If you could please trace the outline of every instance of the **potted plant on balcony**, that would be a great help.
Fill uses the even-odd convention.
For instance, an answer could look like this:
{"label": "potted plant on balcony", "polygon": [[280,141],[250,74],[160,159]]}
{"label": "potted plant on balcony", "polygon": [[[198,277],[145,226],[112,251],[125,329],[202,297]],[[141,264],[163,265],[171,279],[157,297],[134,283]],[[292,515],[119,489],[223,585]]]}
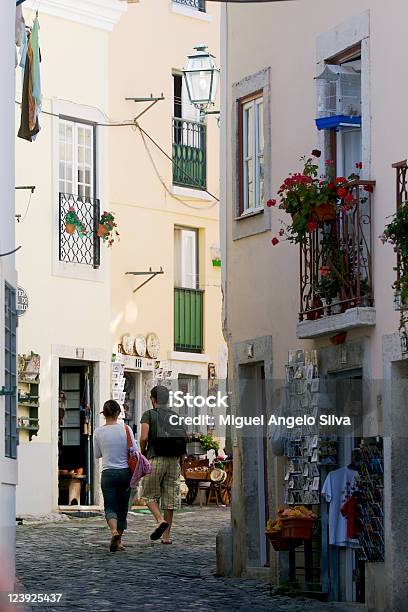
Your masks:
{"label": "potted plant on balcony", "polygon": [[87,231],[86,233],[86,228],[80,220],[74,207],[70,206],[65,216],[65,230],[67,234],[73,235],[77,231],[79,236],[82,238],[86,237]]}
{"label": "potted plant on balcony", "polygon": [[328,265],[324,265],[319,268],[320,277],[314,288],[315,292],[319,295],[324,305],[331,306],[333,302],[339,295],[341,288],[341,282],[339,276],[334,269]]}
{"label": "potted plant on balcony", "polygon": [[99,224],[97,232],[97,236],[107,243],[107,247],[111,247],[114,242],[115,238],[119,240],[119,233],[116,228],[115,218],[113,213],[111,212],[104,211],[99,220]]}
{"label": "potted plant on balcony", "polygon": [[[354,173],[347,178],[334,176],[334,163],[330,160],[326,160],[326,176],[319,176],[319,169],[316,161],[321,155],[320,151],[314,149],[310,157],[302,156],[301,161],[305,164],[301,173],[290,173],[283,183],[278,191],[280,198],[279,208],[288,213],[292,219],[290,224],[281,223],[283,226],[279,233],[279,237],[272,238],[272,244],[276,245],[283,239],[296,243],[303,243],[309,234],[315,231],[325,223],[334,221],[339,210],[348,210],[353,206],[354,198],[348,185],[348,181],[354,181],[360,177]],[[271,199],[266,203],[270,207],[276,205],[276,200]]]}
{"label": "potted plant on balcony", "polygon": [[398,274],[397,280],[393,284],[393,288],[395,292],[395,302],[400,310],[408,309],[408,213],[408,201],[401,204],[397,211],[393,216],[392,220],[388,223],[380,237],[383,244],[390,243],[393,247],[395,252],[398,254],[397,265],[394,269]]}

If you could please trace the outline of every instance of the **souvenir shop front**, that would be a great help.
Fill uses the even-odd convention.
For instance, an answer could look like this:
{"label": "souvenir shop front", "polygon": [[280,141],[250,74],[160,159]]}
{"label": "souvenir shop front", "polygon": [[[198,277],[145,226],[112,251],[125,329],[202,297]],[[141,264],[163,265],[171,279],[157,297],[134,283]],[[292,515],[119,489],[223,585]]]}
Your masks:
{"label": "souvenir shop front", "polygon": [[135,357],[118,353],[113,356],[112,369],[112,398],[118,401],[122,409],[122,417],[125,423],[131,427],[136,438],[140,436],[140,422],[143,412],[151,407],[150,398],[150,391],[154,384],[155,360],[142,357]]}
{"label": "souvenir shop front", "polygon": [[[275,519],[268,522],[267,533],[273,547],[279,551],[280,583],[285,582],[304,592],[320,593],[330,601],[365,602],[366,563],[384,562],[383,479],[383,445],[381,435],[365,436],[363,431],[365,396],[369,391],[363,381],[363,368],[351,368],[338,371],[320,367],[318,351],[289,351],[286,382],[282,390],[279,414],[285,416],[286,424],[272,428],[272,449],[281,464],[280,495],[281,506]],[[290,417],[299,424],[293,426]]]}

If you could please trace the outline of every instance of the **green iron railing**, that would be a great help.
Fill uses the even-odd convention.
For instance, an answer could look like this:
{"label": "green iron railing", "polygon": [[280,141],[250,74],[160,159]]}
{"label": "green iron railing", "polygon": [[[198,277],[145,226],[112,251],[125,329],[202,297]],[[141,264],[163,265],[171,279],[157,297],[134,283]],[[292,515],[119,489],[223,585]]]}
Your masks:
{"label": "green iron railing", "polygon": [[202,123],[178,118],[173,118],[173,184],[198,189],[206,189],[206,125]]}
{"label": "green iron railing", "polygon": [[183,351],[199,353],[203,351],[203,319],[204,291],[196,289],[180,288],[176,287],[174,290],[174,349],[177,351]]}

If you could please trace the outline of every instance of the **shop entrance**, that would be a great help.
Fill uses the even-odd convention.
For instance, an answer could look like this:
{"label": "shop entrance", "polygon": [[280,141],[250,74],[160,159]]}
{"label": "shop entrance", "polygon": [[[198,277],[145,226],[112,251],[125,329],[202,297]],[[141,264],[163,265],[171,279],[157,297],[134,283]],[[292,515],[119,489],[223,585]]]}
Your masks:
{"label": "shop entrance", "polygon": [[241,388],[240,415],[245,416],[259,417],[263,416],[264,427],[249,427],[242,431],[243,436],[242,443],[245,462],[244,468],[246,472],[245,479],[248,484],[245,494],[245,507],[247,531],[247,543],[248,567],[263,567],[269,565],[269,544],[265,532],[265,526],[269,518],[268,492],[267,427],[267,422],[265,384],[265,371],[263,363],[240,366],[240,382]]}
{"label": "shop entrance", "polygon": [[94,504],[93,459],[92,436],[94,418],[93,409],[93,364],[84,362],[78,362],[61,359],[59,371],[59,415],[58,456],[58,480],[59,484],[58,501],[60,506],[90,505]]}
{"label": "shop entrance", "polygon": [[[328,508],[323,502],[322,507],[322,581],[324,590],[328,593],[328,599],[332,601],[364,602],[365,566],[364,562],[360,561],[354,548],[343,546],[336,546],[328,544],[328,535],[330,530]],[[330,471],[347,467],[353,470],[356,469],[353,463],[352,454],[354,448],[358,447],[362,436],[363,382],[361,369],[331,373],[328,379],[336,398],[335,410],[338,416],[350,416],[353,426],[348,434],[340,433],[338,440],[338,465],[329,468],[322,466],[321,471],[322,484]]]}

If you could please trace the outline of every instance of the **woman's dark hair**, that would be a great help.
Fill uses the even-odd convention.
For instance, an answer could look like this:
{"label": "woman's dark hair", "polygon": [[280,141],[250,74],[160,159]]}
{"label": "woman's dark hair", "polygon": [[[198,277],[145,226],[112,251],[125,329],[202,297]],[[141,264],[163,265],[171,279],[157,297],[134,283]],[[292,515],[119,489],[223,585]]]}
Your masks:
{"label": "woman's dark hair", "polygon": [[106,418],[111,417],[109,418],[115,417],[119,415],[121,411],[120,405],[114,400],[110,399],[105,402],[103,408],[103,414]]}
{"label": "woman's dark hair", "polygon": [[152,388],[151,393],[151,398],[155,400],[156,401],[158,405],[167,405],[167,404],[169,400],[169,391],[167,387],[158,385]]}

